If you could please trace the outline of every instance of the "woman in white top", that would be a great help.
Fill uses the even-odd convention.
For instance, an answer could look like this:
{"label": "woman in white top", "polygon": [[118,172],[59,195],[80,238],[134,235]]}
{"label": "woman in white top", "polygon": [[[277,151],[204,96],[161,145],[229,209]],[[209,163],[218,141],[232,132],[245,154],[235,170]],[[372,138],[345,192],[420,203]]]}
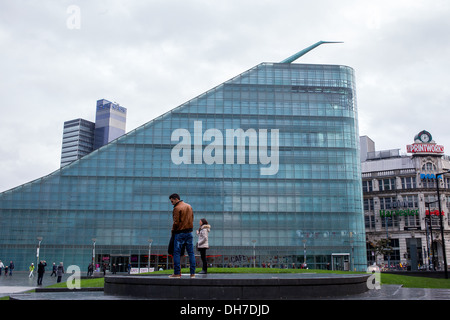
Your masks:
{"label": "woman in white top", "polygon": [[210,231],[210,226],[205,218],[202,218],[199,223],[201,227],[197,230],[197,234],[199,238],[198,240],[197,247],[200,253],[202,261],[202,271],[198,273],[200,274],[206,274],[207,272],[207,265],[206,250],[209,249],[208,234]]}

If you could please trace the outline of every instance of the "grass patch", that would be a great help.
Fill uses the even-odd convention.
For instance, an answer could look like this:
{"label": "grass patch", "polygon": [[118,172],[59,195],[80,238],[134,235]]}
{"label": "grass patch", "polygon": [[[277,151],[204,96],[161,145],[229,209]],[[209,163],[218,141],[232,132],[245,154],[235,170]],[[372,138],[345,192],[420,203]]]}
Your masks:
{"label": "grass patch", "polygon": [[[81,278],[80,284],[81,288],[100,288],[104,287],[104,279],[102,276],[102,278],[82,279]],[[63,282],[58,283],[51,285],[45,287],[49,288],[66,288],[67,286],[66,282],[64,280]]]}
{"label": "grass patch", "polygon": [[382,273],[381,276],[381,284],[391,284],[402,285],[406,288],[420,288],[443,289],[450,289],[450,279],[439,279],[424,277],[409,276],[405,275],[388,274]]}

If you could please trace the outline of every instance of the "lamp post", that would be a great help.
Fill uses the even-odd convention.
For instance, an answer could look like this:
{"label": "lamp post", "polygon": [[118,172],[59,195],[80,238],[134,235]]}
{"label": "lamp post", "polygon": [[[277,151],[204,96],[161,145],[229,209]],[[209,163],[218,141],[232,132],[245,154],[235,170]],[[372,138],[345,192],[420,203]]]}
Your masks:
{"label": "lamp post", "polygon": [[437,194],[438,199],[439,213],[440,227],[442,242],[442,246],[444,262],[445,279],[448,279],[448,272],[447,263],[446,252],[444,234],[443,222],[441,206],[439,184],[440,186],[439,176],[449,172],[449,170],[446,171],[441,173],[436,174],[436,178]]}
{"label": "lamp post", "polygon": [[305,239],[303,240],[302,240],[304,247],[304,266],[306,266],[306,244],[307,240]]}
{"label": "lamp post", "polygon": [[[430,204],[433,203],[438,202],[438,200],[434,201],[424,203],[427,205],[428,209],[428,218],[426,215],[425,218],[426,230],[428,234],[428,227],[429,227],[430,233],[430,241],[431,245],[428,249],[428,253],[429,259],[428,257],[430,269],[436,271],[435,266],[435,258],[433,242],[433,234],[431,218],[431,211]],[[427,247],[428,245],[428,235],[427,236]],[[430,256],[431,254],[431,258],[430,260]]]}
{"label": "lamp post", "polygon": [[148,240],[149,244],[149,248],[148,259],[148,267],[150,270],[151,256],[151,248],[153,240],[151,239]]}
{"label": "lamp post", "polygon": [[355,270],[354,265],[354,240],[350,240],[351,248],[351,270],[355,271],[354,268]]}
{"label": "lamp post", "polygon": [[[387,245],[390,245],[389,233],[388,228],[388,222],[387,217],[388,219],[387,215],[385,215],[385,219],[386,235]],[[390,268],[390,252],[388,255],[388,271]]]}
{"label": "lamp post", "polygon": [[95,269],[95,250],[96,238],[92,238],[93,244],[92,259],[92,267],[94,271]]}
{"label": "lamp post", "polygon": [[255,248],[256,240],[252,240],[253,246],[253,267],[256,268],[256,255]]}
{"label": "lamp post", "polygon": [[37,268],[39,264],[39,260],[40,248],[41,241],[43,240],[43,237],[37,237],[38,243],[36,254],[37,261],[35,270],[37,271]]}

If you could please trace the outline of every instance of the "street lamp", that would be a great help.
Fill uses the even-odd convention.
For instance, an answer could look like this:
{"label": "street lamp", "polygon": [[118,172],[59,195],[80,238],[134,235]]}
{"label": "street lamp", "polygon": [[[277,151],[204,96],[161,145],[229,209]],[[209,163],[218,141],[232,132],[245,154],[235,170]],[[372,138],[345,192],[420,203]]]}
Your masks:
{"label": "street lamp", "polygon": [[96,238],[92,238],[93,244],[92,259],[92,267],[94,271],[95,268],[95,250]]}
{"label": "street lamp", "polygon": [[37,237],[38,243],[38,245],[36,253],[37,261],[36,268],[38,267],[39,263],[39,262],[40,246],[41,242],[43,239],[43,237]]}
{"label": "street lamp", "polygon": [[[429,265],[430,269],[435,271],[435,258],[433,242],[433,234],[431,218],[431,212],[430,203],[434,203],[439,201],[437,199],[436,201],[426,202],[425,203],[428,208],[428,218],[426,215],[425,218],[426,230],[427,236],[428,260]],[[428,227],[430,231],[430,241],[431,245],[429,247],[428,242]],[[430,256],[431,254],[431,258],[430,260]]]}
{"label": "street lamp", "polygon": [[256,240],[252,240],[253,246],[253,261],[254,259],[253,263],[253,267],[256,268],[256,255],[255,248]]}
{"label": "street lamp", "polygon": [[153,240],[152,239],[148,239],[149,245],[148,261],[148,267],[150,270],[150,265],[151,261],[150,263],[151,255],[151,248]]}
{"label": "street lamp", "polygon": [[304,247],[304,266],[306,266],[306,244],[307,240],[305,239],[303,240],[302,240]]}
{"label": "street lamp", "polygon": [[443,252],[444,264],[445,278],[448,279],[448,273],[447,262],[445,245],[444,234],[443,222],[441,206],[440,195],[440,191],[439,187],[440,183],[439,180],[439,176],[449,172],[450,170],[440,173],[436,174],[436,179],[437,193],[439,210],[440,230],[441,231],[442,245]]}
{"label": "street lamp", "polygon": [[351,270],[352,270],[356,269],[354,267],[354,240],[350,240],[351,248]]}

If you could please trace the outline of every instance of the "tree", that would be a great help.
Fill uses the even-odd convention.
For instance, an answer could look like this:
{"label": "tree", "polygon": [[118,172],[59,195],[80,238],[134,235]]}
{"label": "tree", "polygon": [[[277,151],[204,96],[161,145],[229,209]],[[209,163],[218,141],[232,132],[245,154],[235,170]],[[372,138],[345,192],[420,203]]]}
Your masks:
{"label": "tree", "polygon": [[375,243],[371,243],[371,245],[374,249],[375,253],[376,256],[383,255],[383,256],[388,255],[389,257],[393,249],[392,248],[390,245],[390,239],[379,239],[381,240],[377,240]]}

